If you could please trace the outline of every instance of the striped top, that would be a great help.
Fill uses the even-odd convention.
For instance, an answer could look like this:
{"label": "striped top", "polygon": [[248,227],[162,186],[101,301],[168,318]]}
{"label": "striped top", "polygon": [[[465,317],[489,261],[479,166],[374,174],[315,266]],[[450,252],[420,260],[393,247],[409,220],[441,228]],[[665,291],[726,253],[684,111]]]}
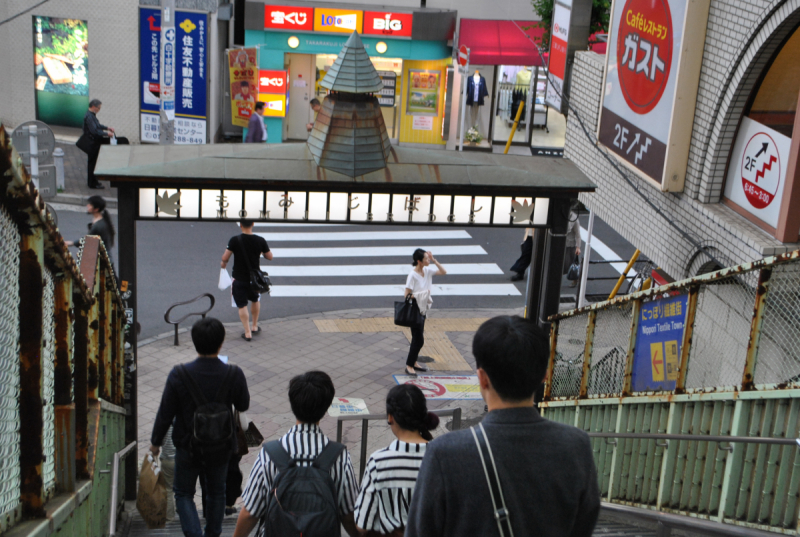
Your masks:
{"label": "striped top", "polygon": [[397,529],[405,528],[408,517],[408,510],[420,467],[428,444],[413,444],[395,440],[387,448],[374,452],[368,460],[359,495],[356,501],[355,512],[355,520],[358,527],[365,530],[388,534]]}
{"label": "striped top", "polygon": [[[249,476],[247,485],[242,495],[244,505],[250,514],[261,519],[255,536],[263,537],[267,535],[265,524],[268,494],[278,473],[277,468],[264,449],[261,449]],[[292,427],[280,440],[281,444],[288,453],[291,458],[316,458],[330,441],[316,424],[303,424]],[[348,451],[344,450],[331,469],[331,475],[337,495],[340,514],[346,515],[352,512],[357,491],[355,475]],[[311,462],[300,462],[299,465],[308,466]]]}

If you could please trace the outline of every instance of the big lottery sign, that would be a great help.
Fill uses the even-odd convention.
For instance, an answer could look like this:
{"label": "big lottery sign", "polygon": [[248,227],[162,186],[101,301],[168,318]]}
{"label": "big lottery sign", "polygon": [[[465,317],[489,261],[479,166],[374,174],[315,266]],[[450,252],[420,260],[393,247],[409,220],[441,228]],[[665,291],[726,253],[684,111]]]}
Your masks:
{"label": "big lottery sign", "polygon": [[791,139],[745,116],[742,121],[737,139],[730,160],[724,196],[772,227],[777,227],[786,171],[786,165],[790,149]]}

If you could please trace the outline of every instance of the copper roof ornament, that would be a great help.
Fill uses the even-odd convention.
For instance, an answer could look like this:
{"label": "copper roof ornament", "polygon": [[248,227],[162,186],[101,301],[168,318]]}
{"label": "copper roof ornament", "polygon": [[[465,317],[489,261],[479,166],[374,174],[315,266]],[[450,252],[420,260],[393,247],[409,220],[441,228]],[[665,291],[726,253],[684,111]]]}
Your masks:
{"label": "copper roof ornament", "polygon": [[317,165],[351,177],[357,177],[386,167],[391,146],[378,99],[373,94],[382,91],[383,85],[369,57],[357,32],[353,32],[320,84],[331,92],[323,101],[308,140],[308,147]]}

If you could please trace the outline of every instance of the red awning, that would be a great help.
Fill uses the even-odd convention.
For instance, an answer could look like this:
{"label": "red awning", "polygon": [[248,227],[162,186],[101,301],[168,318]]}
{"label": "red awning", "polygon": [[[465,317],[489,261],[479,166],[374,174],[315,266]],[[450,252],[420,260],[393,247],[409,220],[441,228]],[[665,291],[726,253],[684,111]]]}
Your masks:
{"label": "red awning", "polygon": [[465,45],[470,49],[470,65],[506,65],[529,66],[543,66],[542,60],[530,38],[540,37],[545,29],[537,28],[524,29],[532,26],[536,21],[483,20],[469,19],[461,19],[458,46]]}

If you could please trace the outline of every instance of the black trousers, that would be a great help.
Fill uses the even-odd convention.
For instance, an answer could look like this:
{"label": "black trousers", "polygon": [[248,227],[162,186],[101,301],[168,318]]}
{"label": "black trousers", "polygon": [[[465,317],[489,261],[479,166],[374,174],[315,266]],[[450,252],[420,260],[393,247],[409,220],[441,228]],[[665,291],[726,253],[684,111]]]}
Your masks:
{"label": "black trousers", "polygon": [[410,328],[412,336],[408,357],[406,363],[407,367],[413,367],[417,360],[420,351],[424,344],[424,325],[425,321],[424,317],[422,323],[414,327]]}
{"label": "black trousers", "polygon": [[524,274],[531,262],[532,258],[532,236],[528,236],[521,245],[521,255],[511,268],[511,271]]}
{"label": "black trousers", "polygon": [[95,176],[95,170],[99,154],[100,149],[100,145],[98,144],[92,146],[92,147],[88,154],[88,187],[94,187],[97,183]]}

